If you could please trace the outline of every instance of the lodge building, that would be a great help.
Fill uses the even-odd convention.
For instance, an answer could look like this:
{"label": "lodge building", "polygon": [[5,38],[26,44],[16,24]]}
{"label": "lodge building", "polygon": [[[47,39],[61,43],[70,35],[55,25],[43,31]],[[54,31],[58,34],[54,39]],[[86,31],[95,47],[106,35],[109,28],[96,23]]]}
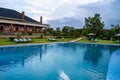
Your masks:
{"label": "lodge building", "polygon": [[9,33],[7,34],[13,33],[13,34],[17,32],[21,32],[22,34],[22,32],[26,33],[29,32],[38,33],[42,33],[44,28],[46,31],[48,27],[47,24],[43,24],[42,21],[42,15],[40,18],[40,22],[37,21],[25,15],[25,12],[22,12],[20,13],[14,10],[4,8],[0,8],[0,34]]}

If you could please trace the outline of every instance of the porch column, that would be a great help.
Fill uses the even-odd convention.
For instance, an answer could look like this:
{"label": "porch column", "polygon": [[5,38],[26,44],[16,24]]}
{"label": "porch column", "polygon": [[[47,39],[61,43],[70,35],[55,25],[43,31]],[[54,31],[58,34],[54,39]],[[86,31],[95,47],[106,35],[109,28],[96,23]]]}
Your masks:
{"label": "porch column", "polygon": [[42,33],[42,28],[40,28],[40,32],[42,35],[43,31]]}
{"label": "porch column", "polygon": [[45,34],[47,34],[47,28],[45,28]]}
{"label": "porch column", "polygon": [[10,28],[10,32],[13,32],[13,25],[11,23]]}
{"label": "porch column", "polygon": [[27,33],[27,28],[25,24],[24,27],[24,32]]}
{"label": "porch column", "polygon": [[16,31],[20,33],[20,24],[18,27],[18,31]]}
{"label": "porch column", "polygon": [[36,30],[36,27],[34,26],[33,31],[35,34]]}

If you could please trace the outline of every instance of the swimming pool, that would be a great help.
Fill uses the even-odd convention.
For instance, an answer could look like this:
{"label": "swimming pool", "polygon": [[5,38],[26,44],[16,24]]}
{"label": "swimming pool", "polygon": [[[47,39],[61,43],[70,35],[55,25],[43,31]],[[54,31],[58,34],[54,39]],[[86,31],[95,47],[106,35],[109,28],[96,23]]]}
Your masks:
{"label": "swimming pool", "polygon": [[34,45],[16,46],[8,47],[10,46],[4,47],[0,47],[0,80],[106,80],[106,77],[108,73],[108,67],[109,63],[112,53],[119,49],[119,46],[105,45],[90,44],[76,43],[56,43],[52,44],[46,44]]}

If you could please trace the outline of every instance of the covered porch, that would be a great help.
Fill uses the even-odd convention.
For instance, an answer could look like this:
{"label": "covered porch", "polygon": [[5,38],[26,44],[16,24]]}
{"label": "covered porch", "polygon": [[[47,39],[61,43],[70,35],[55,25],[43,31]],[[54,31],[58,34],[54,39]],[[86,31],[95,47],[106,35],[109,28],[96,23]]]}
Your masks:
{"label": "covered porch", "polygon": [[34,33],[38,33],[42,34],[44,29],[45,29],[45,33],[47,33],[47,28],[49,27],[45,24],[32,23],[28,22],[22,22],[18,20],[17,21],[15,20],[16,21],[6,20],[2,19],[2,21],[0,18],[0,34],[4,33],[8,33],[13,34],[18,32],[23,33],[31,32]]}

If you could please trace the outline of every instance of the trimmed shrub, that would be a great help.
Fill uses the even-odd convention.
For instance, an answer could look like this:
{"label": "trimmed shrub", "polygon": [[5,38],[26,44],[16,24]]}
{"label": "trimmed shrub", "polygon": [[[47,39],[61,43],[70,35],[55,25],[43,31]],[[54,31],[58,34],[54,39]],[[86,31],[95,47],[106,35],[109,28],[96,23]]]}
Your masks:
{"label": "trimmed shrub", "polygon": [[29,33],[27,34],[31,36],[32,35],[32,31],[30,31],[26,33]]}

